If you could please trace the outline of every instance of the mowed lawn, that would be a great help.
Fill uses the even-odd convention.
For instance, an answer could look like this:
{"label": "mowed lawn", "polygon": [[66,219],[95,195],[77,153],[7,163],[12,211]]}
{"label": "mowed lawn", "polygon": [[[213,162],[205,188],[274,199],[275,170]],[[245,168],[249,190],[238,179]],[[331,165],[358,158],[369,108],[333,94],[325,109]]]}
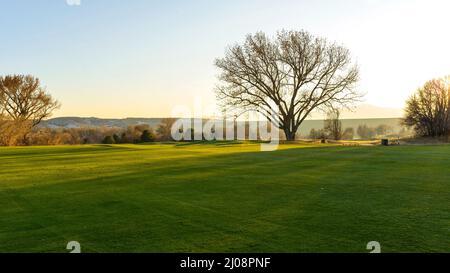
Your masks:
{"label": "mowed lawn", "polygon": [[0,148],[0,252],[68,252],[65,248],[68,241],[79,241],[83,252],[368,252],[365,247],[369,241],[380,241],[383,252],[450,252],[450,146],[346,147],[340,146],[282,145],[280,150],[273,152],[259,152],[259,144],[216,144],[112,145]]}

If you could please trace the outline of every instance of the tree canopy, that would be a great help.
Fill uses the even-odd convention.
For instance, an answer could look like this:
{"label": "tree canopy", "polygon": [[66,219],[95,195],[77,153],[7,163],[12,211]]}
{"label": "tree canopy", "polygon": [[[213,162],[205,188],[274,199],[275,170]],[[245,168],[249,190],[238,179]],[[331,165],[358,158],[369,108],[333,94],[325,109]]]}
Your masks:
{"label": "tree canopy", "polygon": [[449,77],[427,81],[423,87],[418,89],[417,92],[408,99],[405,111],[406,115],[404,119],[404,124],[410,127],[413,127],[418,135],[423,136],[438,137],[450,135],[450,77]]}
{"label": "tree canopy", "polygon": [[0,77],[0,113],[5,117],[15,121],[31,121],[33,126],[39,124],[42,120],[51,116],[52,112],[60,106],[58,102],[52,98],[41,85],[39,79],[29,75],[10,75]]}

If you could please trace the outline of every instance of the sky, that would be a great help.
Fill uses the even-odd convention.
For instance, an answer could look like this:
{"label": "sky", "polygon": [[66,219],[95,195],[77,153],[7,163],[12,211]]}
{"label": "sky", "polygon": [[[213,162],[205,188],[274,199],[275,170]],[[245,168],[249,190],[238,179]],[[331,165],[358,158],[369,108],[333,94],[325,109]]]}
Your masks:
{"label": "sky", "polygon": [[1,29],[0,56],[0,75],[13,74],[30,74],[39,77],[50,93],[61,102],[62,106],[53,116],[75,116],[111,118],[170,116],[175,106],[185,105],[192,108],[195,101],[201,99],[204,108],[216,104],[214,90],[219,72],[214,66],[214,60],[223,56],[227,46],[242,42],[247,34],[262,31],[273,37],[279,29],[305,30],[346,46],[359,66],[361,74],[358,90],[365,94],[362,104],[381,113],[386,108],[390,114],[402,108],[406,99],[429,79],[450,75],[450,37],[448,33],[450,0],[294,0],[219,0],[0,0],[0,25]]}

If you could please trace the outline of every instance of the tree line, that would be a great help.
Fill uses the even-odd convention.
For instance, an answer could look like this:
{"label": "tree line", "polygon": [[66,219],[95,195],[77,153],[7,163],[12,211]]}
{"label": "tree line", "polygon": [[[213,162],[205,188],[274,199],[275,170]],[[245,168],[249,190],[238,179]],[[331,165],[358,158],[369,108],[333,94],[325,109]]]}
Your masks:
{"label": "tree line", "polygon": [[67,145],[90,144],[133,144],[160,141],[171,141],[170,130],[165,129],[174,122],[174,119],[167,118],[162,120],[160,124],[155,129],[145,124],[128,126],[127,128],[105,127],[67,128],[46,128],[36,127],[26,132],[26,138],[25,140],[19,127],[7,132],[0,131],[0,146],[42,145]]}
{"label": "tree line", "polygon": [[[360,139],[374,139],[378,137],[385,137],[393,134],[394,132],[393,128],[388,125],[382,124],[375,127],[370,127],[365,124],[362,124],[358,126],[355,133],[355,128],[351,127],[343,128],[342,122],[340,119],[340,111],[336,109],[329,112],[324,122],[324,127],[321,129],[311,129],[309,136],[310,139],[320,139],[324,140],[328,139],[333,140],[353,140],[357,138]],[[404,129],[396,135],[406,135],[406,130]]]}

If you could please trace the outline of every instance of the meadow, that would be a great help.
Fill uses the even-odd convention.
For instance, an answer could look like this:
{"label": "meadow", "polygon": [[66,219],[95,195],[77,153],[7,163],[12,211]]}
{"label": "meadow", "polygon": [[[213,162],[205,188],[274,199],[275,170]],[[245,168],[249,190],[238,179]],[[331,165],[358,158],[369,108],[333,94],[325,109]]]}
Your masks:
{"label": "meadow", "polygon": [[197,144],[104,145],[0,148],[0,252],[67,252],[66,245],[68,241],[79,241],[83,252],[368,252],[365,247],[369,241],[380,241],[383,252],[450,252],[450,145],[380,147],[286,144],[274,152],[260,152],[258,143],[204,143]]}

